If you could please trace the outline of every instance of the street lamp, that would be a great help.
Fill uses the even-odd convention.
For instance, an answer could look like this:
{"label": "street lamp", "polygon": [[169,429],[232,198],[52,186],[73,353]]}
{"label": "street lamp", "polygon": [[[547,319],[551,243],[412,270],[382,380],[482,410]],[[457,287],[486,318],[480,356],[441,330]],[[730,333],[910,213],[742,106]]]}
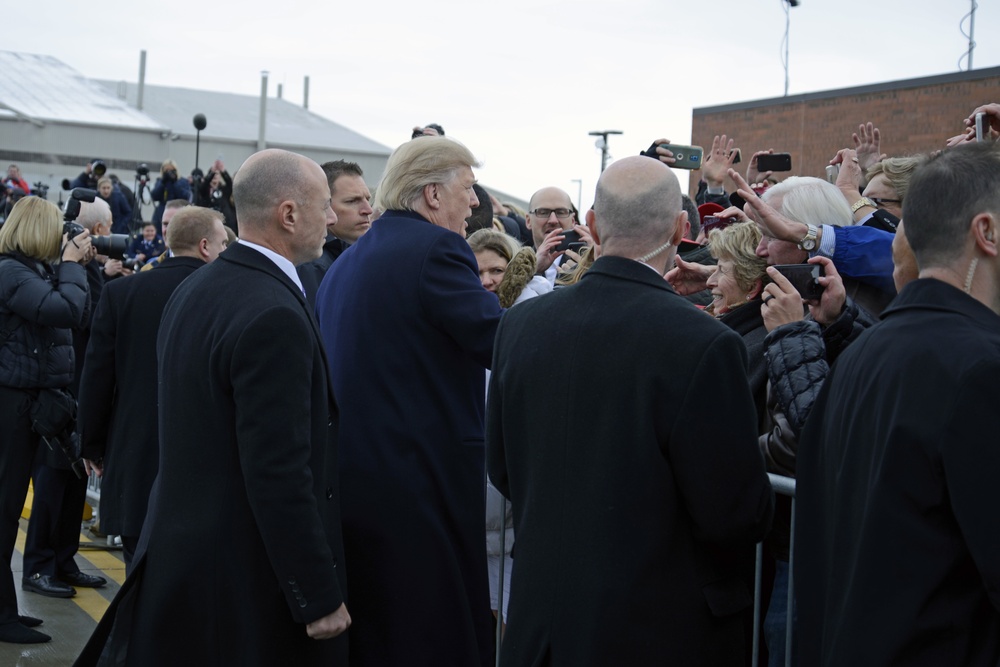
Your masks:
{"label": "street lamp", "polygon": [[616,130],[606,130],[602,131],[593,131],[589,132],[589,136],[594,136],[601,137],[595,142],[595,146],[600,149],[602,153],[601,164],[601,172],[603,172],[606,168],[609,155],[607,139],[609,135],[620,135],[624,132]]}

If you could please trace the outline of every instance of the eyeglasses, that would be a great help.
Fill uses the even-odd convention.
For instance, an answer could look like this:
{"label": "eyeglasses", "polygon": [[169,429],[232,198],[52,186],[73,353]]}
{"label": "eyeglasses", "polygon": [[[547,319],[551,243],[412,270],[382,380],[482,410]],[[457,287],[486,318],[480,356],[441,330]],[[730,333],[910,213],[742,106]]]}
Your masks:
{"label": "eyeglasses", "polygon": [[573,211],[565,208],[552,209],[548,208],[537,208],[529,213],[544,219],[547,219],[554,213],[558,219],[565,219],[573,215]]}
{"label": "eyeglasses", "polygon": [[901,199],[889,199],[873,197],[869,199],[871,199],[875,203],[876,207],[885,208],[885,204],[901,204]]}

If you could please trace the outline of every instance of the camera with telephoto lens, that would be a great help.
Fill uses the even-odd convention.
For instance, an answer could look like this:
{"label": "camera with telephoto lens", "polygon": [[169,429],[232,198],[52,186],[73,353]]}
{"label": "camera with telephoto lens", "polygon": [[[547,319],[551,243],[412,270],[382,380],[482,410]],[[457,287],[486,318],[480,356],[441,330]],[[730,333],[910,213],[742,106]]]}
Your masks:
{"label": "camera with telephoto lens", "polygon": [[[83,188],[76,188],[71,191],[70,198],[66,203],[63,232],[71,239],[82,233],[85,229],[75,221],[80,212],[81,202],[94,202],[98,193],[94,190]],[[111,234],[107,236],[91,236],[91,242],[98,254],[107,256],[112,259],[123,260],[128,247],[128,236],[123,234]]]}
{"label": "camera with telephoto lens", "polygon": [[175,169],[167,169],[163,174],[163,181],[166,183],[172,183],[178,181],[178,171]]}
{"label": "camera with telephoto lens", "polygon": [[100,178],[104,176],[107,171],[107,167],[106,163],[101,160],[94,160],[91,164],[91,172],[95,178]]}

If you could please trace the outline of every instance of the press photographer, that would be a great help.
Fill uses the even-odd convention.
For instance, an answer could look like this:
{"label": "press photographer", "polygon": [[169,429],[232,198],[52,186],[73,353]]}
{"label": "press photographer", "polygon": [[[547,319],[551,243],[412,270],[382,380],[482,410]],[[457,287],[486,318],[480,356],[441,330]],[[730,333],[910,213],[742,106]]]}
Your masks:
{"label": "press photographer", "polygon": [[187,179],[179,176],[180,172],[177,163],[168,158],[161,166],[161,176],[157,180],[151,192],[151,197],[155,205],[152,221],[156,226],[158,234],[162,234],[161,222],[166,203],[171,200],[177,199],[192,200],[192,195],[190,185]]}
{"label": "press photographer", "polygon": [[236,214],[232,202],[232,179],[226,170],[222,161],[217,159],[201,183],[197,205],[216,210],[223,214],[226,226],[230,228],[238,235],[238,230]]}
{"label": "press photographer", "polygon": [[[86,229],[72,236],[63,232],[62,216],[57,206],[36,197],[27,197],[18,202],[0,231],[0,429],[5,444],[0,449],[0,558],[9,566],[33,463],[40,446],[44,446],[41,433],[63,432],[69,424],[41,423],[39,409],[50,402],[75,408],[75,400],[68,391],[75,374],[75,355],[71,330],[84,324],[88,310],[88,287],[85,266],[96,254]],[[22,621],[35,626],[37,619],[19,618],[12,574],[3,576],[0,586],[0,641],[16,643],[37,643],[50,640],[49,636],[32,629]]]}

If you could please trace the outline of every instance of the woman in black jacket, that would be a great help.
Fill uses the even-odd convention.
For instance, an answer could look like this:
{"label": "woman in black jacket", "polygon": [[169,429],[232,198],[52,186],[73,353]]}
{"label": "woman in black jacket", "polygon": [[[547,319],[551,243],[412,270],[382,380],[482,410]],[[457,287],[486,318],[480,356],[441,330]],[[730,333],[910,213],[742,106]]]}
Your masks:
{"label": "woman in black jacket", "polygon": [[[88,306],[88,287],[84,266],[95,254],[87,230],[70,239],[62,233],[61,213],[56,205],[35,197],[27,197],[18,202],[0,231],[0,435],[0,560],[9,567],[18,528],[18,520],[26,495],[31,468],[41,438],[33,429],[29,412],[41,389],[66,388],[72,380],[75,368],[71,329],[83,322]],[[13,576],[9,569],[6,576],[0,575],[0,641],[15,643],[37,643],[50,640],[49,635],[30,629],[42,621],[18,615]],[[61,260],[54,268],[50,263]]]}

